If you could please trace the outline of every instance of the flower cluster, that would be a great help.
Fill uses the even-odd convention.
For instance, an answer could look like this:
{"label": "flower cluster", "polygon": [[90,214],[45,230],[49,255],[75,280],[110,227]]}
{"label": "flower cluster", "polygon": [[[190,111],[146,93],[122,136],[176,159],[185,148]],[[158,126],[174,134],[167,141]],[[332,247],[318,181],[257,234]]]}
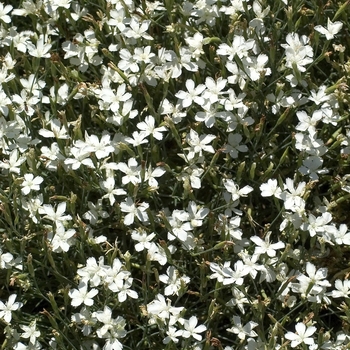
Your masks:
{"label": "flower cluster", "polygon": [[350,203],[349,170],[350,141],[348,88],[350,67],[348,37],[350,12],[348,4],[311,0],[300,6],[293,1],[224,0],[150,1],[27,0],[15,5],[0,4],[0,232],[0,270],[3,283],[0,289],[0,318],[4,331],[1,348],[21,349],[203,349],[341,349],[349,346],[350,288],[348,257],[350,237],[348,209]]}

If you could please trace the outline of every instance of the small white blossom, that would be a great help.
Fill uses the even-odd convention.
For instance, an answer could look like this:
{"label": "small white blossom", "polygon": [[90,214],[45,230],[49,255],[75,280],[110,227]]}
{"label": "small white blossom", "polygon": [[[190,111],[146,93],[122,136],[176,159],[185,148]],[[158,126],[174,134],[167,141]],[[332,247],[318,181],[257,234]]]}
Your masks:
{"label": "small white blossom", "polygon": [[192,316],[189,320],[184,320],[183,327],[184,325],[184,330],[182,335],[185,339],[186,338],[192,337],[199,341],[203,340],[202,339],[202,336],[198,334],[203,332],[207,329],[205,325],[201,325],[197,326],[198,320],[196,316]]}
{"label": "small white blossom", "polygon": [[140,203],[139,205],[135,205],[131,197],[128,197],[125,201],[125,202],[120,203],[120,208],[122,212],[128,213],[124,218],[124,224],[128,226],[134,223],[134,220],[136,216],[141,222],[144,222],[148,220],[148,215],[146,211],[149,207],[148,203]]}
{"label": "small white blossom", "polygon": [[167,131],[167,128],[163,126],[155,128],[155,120],[153,116],[149,115],[150,116],[146,116],[144,121],[137,124],[137,128],[142,131],[143,131],[148,135],[152,135],[155,139],[160,140],[164,139],[163,138],[163,134],[161,133]]}
{"label": "small white blossom", "polygon": [[303,323],[300,322],[295,325],[296,333],[290,332],[286,333],[285,338],[289,340],[291,340],[291,346],[292,348],[296,347],[300,344],[304,343],[305,344],[310,345],[314,344],[314,339],[310,337],[316,332],[316,327],[312,326],[308,327]]}
{"label": "small white blossom", "polygon": [[4,6],[4,4],[2,3],[0,3],[0,20],[1,20],[5,23],[10,23],[11,21],[11,16],[7,14],[13,9],[13,6],[9,5]]}
{"label": "small white blossom", "polygon": [[24,180],[22,183],[22,188],[21,190],[24,195],[26,195],[30,193],[32,191],[36,191],[40,190],[40,185],[43,181],[43,178],[40,176],[36,176],[35,179],[33,174],[25,174],[24,176]]}
{"label": "small white blossom", "polygon": [[224,153],[229,153],[229,154],[233,159],[238,158],[239,151],[240,152],[247,152],[249,148],[245,145],[240,145],[240,141],[241,142],[243,138],[241,134],[235,133],[237,134],[230,133],[228,137],[228,142],[229,143],[224,146]]}
{"label": "small white blossom", "polygon": [[178,270],[176,270],[174,266],[169,266],[167,269],[167,274],[163,274],[159,276],[159,280],[168,285],[165,287],[164,294],[167,295],[175,295],[173,294],[179,295],[179,291],[183,285],[184,286],[190,282],[190,278],[186,276],[185,275],[180,277]]}
{"label": "small white blossom", "polygon": [[253,337],[257,337],[257,334],[253,329],[258,326],[258,323],[252,322],[254,321],[249,321],[248,323],[243,326],[241,322],[241,318],[238,316],[233,316],[233,320],[234,324],[235,325],[230,328],[226,329],[228,332],[232,333],[237,334],[238,338],[242,340],[243,340],[247,337],[245,336]]}
{"label": "small white blossom", "polygon": [[320,25],[315,26],[314,29],[320,33],[326,36],[326,39],[329,40],[333,39],[336,34],[342,29],[343,23],[338,21],[334,22],[331,22],[331,21],[328,17],[327,22],[327,28],[324,27]]}
{"label": "small white blossom", "polygon": [[200,158],[202,156],[202,152],[205,151],[211,153],[215,153],[215,152],[212,146],[207,144],[210,144],[216,137],[213,135],[206,135],[204,134],[200,136],[198,134],[195,130],[191,129],[189,135],[188,133],[186,137],[186,141],[191,147],[189,150],[188,159],[193,159],[195,155],[195,154],[199,154]]}
{"label": "small white blossom", "polygon": [[57,205],[56,212],[54,209],[51,205],[45,204],[41,207],[39,209],[39,213],[43,215],[43,214],[47,214],[42,218],[45,218],[56,223],[58,222],[62,222],[68,220],[72,220],[72,216],[70,215],[64,215],[66,208],[66,202],[62,202]]}
{"label": "small white blossom", "polygon": [[278,185],[277,180],[275,179],[270,179],[266,182],[268,183],[263,183],[260,187],[261,192],[261,196],[266,197],[274,196],[277,198],[279,198],[282,192],[282,191]]}
{"label": "small white blossom", "polygon": [[52,249],[53,252],[63,252],[61,251],[67,252],[73,244],[74,242],[73,236],[75,235],[76,231],[73,229],[66,230],[63,224],[59,221],[57,221],[56,224],[55,233],[52,232],[52,231],[48,233],[47,237],[50,242]]}
{"label": "small white blossom", "polygon": [[148,235],[147,234],[145,231],[141,230],[138,231],[134,230],[131,234],[131,238],[135,241],[140,242],[135,244],[135,250],[139,252],[139,251],[143,251],[145,249],[149,249],[151,246],[151,242],[156,235],[155,233],[152,233]]}
{"label": "small white blossom", "polygon": [[350,298],[350,280],[346,280],[342,281],[338,279],[337,278],[334,285],[336,289],[326,294],[334,298],[342,298],[340,297],[346,298]]}
{"label": "small white blossom", "polygon": [[163,344],[167,344],[171,341],[175,343],[178,343],[179,341],[178,337],[181,337],[183,334],[183,330],[179,330],[176,328],[172,326],[169,326],[169,328],[166,333],[167,335],[168,336],[163,339]]}
{"label": "small white blossom", "polygon": [[94,302],[93,298],[98,294],[98,290],[94,288],[92,288],[89,292],[87,284],[83,282],[79,284],[78,289],[73,289],[69,291],[69,297],[72,299],[71,304],[73,307],[77,307],[83,304],[87,306],[91,306],[95,303]]}
{"label": "small white blossom", "polygon": [[24,331],[21,335],[22,338],[29,338],[29,340],[31,344],[35,344],[36,340],[40,335],[41,333],[36,327],[36,320],[35,320],[28,326],[24,325],[20,325],[21,329]]}
{"label": "small white blossom", "polygon": [[276,255],[276,250],[281,249],[285,247],[284,243],[280,241],[276,243],[270,243],[270,239],[271,231],[266,234],[265,240],[263,240],[259,237],[258,236],[254,236],[250,238],[256,245],[254,254],[260,255],[261,254],[265,254],[265,253],[270,257],[275,257]]}
{"label": "small white blossom", "polygon": [[51,49],[52,45],[47,42],[44,42],[44,37],[45,36],[41,35],[40,36],[36,43],[36,47],[33,43],[27,41],[27,47],[29,55],[39,58],[49,58],[50,56],[49,50]]}
{"label": "small white blossom", "polygon": [[11,294],[8,299],[8,301],[4,304],[1,300],[0,303],[0,318],[2,318],[8,323],[10,323],[12,318],[12,311],[15,311],[19,309],[23,306],[23,303],[19,302],[15,302],[17,295],[15,294]]}

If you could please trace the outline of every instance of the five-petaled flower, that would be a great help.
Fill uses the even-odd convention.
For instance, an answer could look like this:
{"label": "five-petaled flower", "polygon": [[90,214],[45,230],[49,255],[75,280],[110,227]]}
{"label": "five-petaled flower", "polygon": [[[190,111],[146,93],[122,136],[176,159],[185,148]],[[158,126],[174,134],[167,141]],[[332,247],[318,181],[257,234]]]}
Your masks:
{"label": "five-petaled flower", "polygon": [[285,335],[285,339],[291,340],[291,347],[294,348],[303,343],[307,345],[311,345],[314,344],[314,340],[311,336],[316,332],[316,327],[312,326],[307,327],[304,323],[300,322],[295,325],[296,333],[291,332],[287,332]]}
{"label": "five-petaled flower", "polygon": [[0,303],[0,318],[2,318],[8,323],[10,323],[12,318],[12,312],[17,310],[20,309],[23,305],[23,303],[21,302],[15,302],[17,295],[15,294],[11,294],[8,299],[8,301],[4,304],[1,300]]}
{"label": "five-petaled flower", "polygon": [[40,185],[43,181],[43,178],[40,176],[36,176],[34,179],[34,175],[29,173],[24,175],[24,180],[22,183],[22,188],[21,190],[24,195],[26,195],[30,193],[32,191],[36,191],[40,190]]}
{"label": "five-petaled flower", "polygon": [[71,304],[72,306],[77,307],[83,304],[87,306],[91,306],[95,303],[93,299],[99,292],[97,289],[93,288],[89,291],[88,292],[88,287],[86,283],[82,282],[78,285],[78,289],[74,289],[70,290],[68,296],[72,299]]}
{"label": "five-petaled flower", "polygon": [[332,22],[328,17],[327,22],[327,28],[324,27],[320,25],[315,26],[314,29],[320,33],[326,36],[326,39],[329,40],[333,39],[335,34],[339,33],[342,28],[343,24],[343,23],[338,21],[334,22]]}

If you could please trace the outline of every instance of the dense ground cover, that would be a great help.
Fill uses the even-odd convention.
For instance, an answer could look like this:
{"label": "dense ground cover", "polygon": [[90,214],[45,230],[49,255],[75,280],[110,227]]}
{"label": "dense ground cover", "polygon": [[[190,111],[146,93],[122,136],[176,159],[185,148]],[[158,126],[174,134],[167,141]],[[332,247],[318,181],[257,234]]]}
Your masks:
{"label": "dense ground cover", "polygon": [[349,132],[350,1],[253,0],[145,1],[26,0],[0,4],[0,153],[0,307],[1,349],[251,349],[349,349],[350,289],[350,221]]}

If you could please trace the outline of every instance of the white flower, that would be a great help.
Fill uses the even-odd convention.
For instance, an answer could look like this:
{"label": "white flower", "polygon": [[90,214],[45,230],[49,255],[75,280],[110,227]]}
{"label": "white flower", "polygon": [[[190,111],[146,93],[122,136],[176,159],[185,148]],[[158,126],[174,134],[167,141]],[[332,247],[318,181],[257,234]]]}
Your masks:
{"label": "white flower", "polygon": [[313,51],[312,47],[308,45],[308,38],[304,35],[300,37],[297,33],[289,33],[286,37],[287,44],[281,44],[282,47],[285,48],[286,60],[286,66],[294,69],[294,65],[300,72],[304,72],[306,69],[304,66],[313,62]]}
{"label": "white flower", "polygon": [[196,316],[192,316],[189,320],[184,320],[184,325],[183,323],[184,329],[182,337],[187,338],[192,337],[199,341],[203,340],[202,339],[202,336],[198,334],[203,332],[207,329],[205,325],[201,325],[197,326],[198,320]]}
{"label": "white flower", "polygon": [[134,56],[133,54],[134,59],[138,62],[150,63],[151,62],[151,58],[155,57],[155,54],[151,52],[151,46],[148,46],[144,47],[135,47],[134,52]]}
{"label": "white flower", "polygon": [[147,40],[153,40],[152,36],[151,36],[147,33],[146,32],[151,22],[150,20],[146,20],[141,22],[141,23],[134,18],[133,16],[129,24],[130,28],[125,28],[123,32],[122,32],[126,37],[136,39],[143,38]]}
{"label": "white flower", "polygon": [[48,58],[50,57],[50,53],[49,50],[51,49],[52,45],[46,42],[45,44],[44,41],[44,37],[45,36],[41,35],[40,36],[36,43],[36,46],[30,42],[27,43],[27,46],[29,55],[39,58]]}
{"label": "white flower", "polygon": [[241,59],[248,56],[248,51],[253,48],[254,44],[255,46],[255,41],[251,39],[247,40],[242,36],[240,35],[234,35],[233,41],[231,46],[227,45],[226,43],[220,44],[218,49],[217,49],[216,53],[220,55],[228,56],[228,60],[231,61],[233,60],[235,55],[236,55]]}
{"label": "white flower", "polygon": [[23,163],[25,162],[26,158],[23,156],[19,156],[18,151],[18,149],[13,149],[15,150],[11,151],[9,158],[9,160],[0,161],[0,168],[6,169],[13,173],[20,174],[20,170],[19,166]]}
{"label": "white flower", "polygon": [[314,344],[314,339],[310,337],[310,336],[314,334],[317,328],[313,326],[307,327],[304,323],[298,322],[295,327],[296,331],[296,333],[288,332],[285,336],[286,339],[291,340],[291,347],[295,347],[303,343],[309,345]]}
{"label": "white flower", "polygon": [[103,100],[98,102],[101,107],[102,103],[101,102],[107,103],[109,105],[102,109],[110,109],[112,112],[117,113],[120,108],[120,104],[121,102],[125,102],[131,99],[132,98],[132,94],[128,92],[126,92],[126,84],[122,84],[118,86],[116,93],[111,88],[107,87],[101,89],[99,95],[99,97]]}
{"label": "white flower", "polygon": [[275,257],[276,255],[276,250],[281,249],[285,247],[284,243],[280,241],[276,243],[270,243],[269,239],[272,232],[268,232],[266,235],[265,240],[263,240],[259,237],[258,236],[254,236],[250,238],[257,246],[255,249],[254,254],[260,255],[261,254],[265,254],[265,253],[270,257]]}
{"label": "white flower", "polygon": [[227,114],[224,113],[226,112],[218,111],[217,105],[218,107],[218,104],[213,104],[207,99],[201,107],[202,107],[204,111],[200,111],[196,113],[195,118],[196,121],[204,122],[207,128],[212,128],[214,125],[217,117],[223,117]]}
{"label": "white flower", "polygon": [[160,177],[166,172],[164,168],[160,167],[158,167],[154,169],[153,170],[150,164],[148,168],[145,172],[145,181],[148,181],[148,183],[152,190],[153,189],[157,189],[158,187],[158,181],[154,178],[159,177]]}
{"label": "white flower", "polygon": [[3,92],[1,87],[0,92],[0,110],[3,115],[6,116],[8,115],[9,109],[7,106],[11,104],[11,101],[4,91]]}
{"label": "white flower", "polygon": [[10,23],[11,21],[11,16],[7,15],[13,8],[13,6],[9,5],[7,5],[4,7],[3,3],[0,3],[0,20],[1,20],[5,23]]}
{"label": "white flower", "polygon": [[69,166],[72,170],[76,170],[80,168],[81,165],[84,165],[90,168],[95,168],[95,167],[90,157],[90,152],[88,149],[73,147],[71,147],[70,152],[73,156],[75,158],[69,158],[65,159],[64,163]]}
{"label": "white flower", "polygon": [[139,252],[139,251],[143,251],[145,249],[149,249],[151,246],[151,242],[156,235],[154,234],[156,233],[152,233],[148,235],[147,234],[146,232],[140,229],[139,231],[134,230],[131,234],[131,238],[135,241],[140,242],[136,244],[135,245],[135,250]]}
{"label": "white flower", "polygon": [[201,84],[196,87],[194,81],[190,79],[187,79],[185,83],[188,92],[181,90],[177,93],[174,95],[181,100],[181,103],[184,108],[191,106],[193,102],[197,103],[199,105],[203,105],[204,101],[203,97],[200,97],[201,93],[206,89],[205,85]]}
{"label": "white flower", "polygon": [[188,205],[187,212],[188,210],[190,223],[193,228],[202,226],[203,222],[203,219],[209,214],[210,210],[207,208],[202,207],[198,207],[194,201],[190,201]]}
{"label": "white flower", "polygon": [[27,200],[26,198],[22,198],[21,203],[22,201],[22,208],[27,211],[28,211],[29,216],[32,220],[34,223],[38,223],[38,220],[36,216],[37,213],[39,208],[42,206],[43,202],[43,196],[41,193],[38,197],[34,198],[30,198]]}
{"label": "white flower", "polygon": [[[126,331],[124,329],[126,323],[124,319],[120,316],[117,317],[123,320],[124,320],[122,324],[115,327],[116,328],[111,329],[107,336],[105,344],[103,348],[105,350],[120,350],[124,349],[122,343],[117,339],[126,335]],[[121,329],[119,328],[122,327]]]}
{"label": "white flower", "polygon": [[81,305],[81,304],[85,304],[87,306],[91,306],[95,303],[94,302],[93,298],[98,294],[98,290],[94,288],[92,289],[88,292],[88,288],[87,284],[83,282],[79,284],[78,289],[74,289],[70,290],[68,296],[72,299],[71,304],[73,307],[77,307]]}
{"label": "white flower", "polygon": [[215,278],[224,285],[228,285],[233,284],[242,285],[244,281],[244,277],[249,273],[249,267],[244,264],[240,259],[234,265],[235,271],[232,270],[230,266],[230,262],[226,261],[222,267],[215,263],[210,263],[210,269],[215,273],[209,276],[211,280]]}
{"label": "white flower", "polygon": [[199,153],[200,158],[202,156],[202,152],[205,151],[211,153],[215,153],[214,149],[211,145],[207,145],[213,140],[217,137],[213,135],[206,135],[204,134],[200,136],[198,134],[195,130],[191,129],[190,131],[191,132],[186,135],[186,142],[191,146],[189,149],[188,159],[190,160],[194,158],[195,154]]}
{"label": "white flower", "polygon": [[315,265],[309,262],[307,262],[306,267],[306,271],[309,276],[310,277],[305,278],[303,275],[296,278],[300,281],[304,281],[304,280],[314,284],[315,285],[327,286],[331,286],[329,282],[327,280],[323,280],[327,277],[327,272],[328,272],[327,268],[321,268],[317,270],[316,269]]}
{"label": "white flower", "polygon": [[321,349],[328,350],[338,350],[343,348],[347,346],[350,337],[342,331],[338,332],[337,331],[337,335],[336,340],[333,341],[334,338],[327,341],[322,345]]}
{"label": "white flower", "polygon": [[23,303],[19,302],[15,302],[15,300],[17,296],[16,294],[13,294],[9,296],[8,301],[4,304],[1,300],[0,303],[0,318],[2,318],[8,323],[10,323],[12,318],[12,311],[16,311],[17,310],[23,306]]}
{"label": "white flower", "polygon": [[317,130],[315,128],[319,120],[321,120],[323,116],[322,114],[322,110],[316,110],[313,114],[311,118],[309,117],[305,111],[298,111],[296,114],[299,120],[299,124],[296,126],[296,130],[303,131],[307,131],[311,133],[315,132]]}
{"label": "white flower", "polygon": [[263,183],[260,187],[261,192],[261,196],[266,197],[274,196],[277,198],[279,198],[282,191],[278,185],[278,183],[276,179],[270,179],[266,182],[268,183]]}
{"label": "white flower", "polygon": [[167,275],[163,274],[159,276],[159,280],[164,283],[168,285],[167,286],[164,291],[165,296],[166,295],[175,295],[173,294],[179,295],[179,293],[178,293],[182,286],[184,286],[188,283],[190,282],[190,278],[186,276],[184,276],[180,277],[178,270],[176,270],[174,266],[169,266],[167,269]]}
{"label": "white flower", "polygon": [[122,212],[124,212],[128,213],[124,218],[124,225],[130,226],[129,225],[133,224],[135,216],[142,222],[144,222],[148,220],[148,216],[146,211],[149,207],[148,203],[140,203],[137,207],[134,203],[131,197],[128,197],[125,201],[120,204],[120,208]]}
{"label": "white flower", "polygon": [[99,218],[100,217],[105,218],[109,217],[109,216],[108,212],[103,210],[102,201],[102,199],[98,199],[96,205],[93,203],[89,201],[88,202],[88,206],[90,210],[84,213],[83,216],[84,219],[89,220],[92,225],[96,224]]}
{"label": "white flower", "polygon": [[249,148],[245,145],[239,145],[242,140],[242,135],[237,133],[236,134],[230,133],[228,137],[228,144],[225,145],[223,153],[229,153],[230,157],[234,159],[238,157],[238,152],[247,152]]}
{"label": "white flower", "polygon": [[[120,60],[118,63],[118,68],[119,68],[123,71],[128,71],[128,70],[134,73],[138,72],[139,71],[139,67],[133,55],[126,49],[124,48],[120,50],[119,55],[121,59]],[[124,85],[126,84],[121,84]]]}
{"label": "white flower", "polygon": [[149,115],[147,116],[146,116],[144,121],[137,124],[137,128],[142,131],[144,131],[147,135],[151,134],[154,138],[158,140],[163,140],[163,134],[161,133],[167,131],[167,128],[163,126],[161,127],[155,127],[155,120],[153,116]]}
{"label": "white flower", "polygon": [[39,104],[40,99],[32,95],[30,98],[30,94],[27,91],[23,89],[20,93],[20,95],[16,94],[12,95],[12,100],[16,105],[16,112],[18,113],[25,112],[28,116],[32,116],[35,112],[35,105]]}
{"label": "white flower", "polygon": [[135,147],[148,142],[149,141],[145,138],[148,136],[146,132],[142,131],[143,132],[134,131],[132,134],[132,138],[130,137],[125,137],[124,141],[131,144]]}
{"label": "white flower", "polygon": [[151,242],[150,247],[146,249],[148,249],[147,255],[147,259],[150,261],[155,261],[159,262],[159,264],[163,266],[164,265],[167,263],[167,257],[165,251],[160,245],[153,242]]}
{"label": "white flower", "polygon": [[161,294],[157,294],[159,295],[156,295],[155,299],[147,305],[147,311],[150,316],[155,316],[160,319],[164,321],[170,318],[170,315],[179,315],[180,313],[184,308],[185,307],[175,307],[171,306],[171,300],[169,299],[165,299],[165,297]]}
{"label": "white flower", "polygon": [[211,105],[219,100],[219,96],[223,94],[222,90],[226,87],[227,79],[224,79],[221,77],[218,78],[216,82],[212,77],[206,77],[206,79],[205,83],[206,89],[203,93],[203,95],[202,95],[204,99],[209,99]]}
{"label": "white flower", "polygon": [[11,267],[15,261],[13,255],[10,253],[3,253],[0,247],[0,269],[7,269]]}
{"label": "white flower", "polygon": [[108,25],[111,26],[115,26],[121,31],[123,31],[125,28],[125,24],[124,26],[123,22],[125,18],[125,11],[123,7],[119,8],[117,9],[119,10],[113,9],[109,12],[110,18],[107,22]]}
{"label": "white flower", "polygon": [[331,213],[327,212],[323,212],[321,216],[316,217],[312,214],[310,213],[308,217],[308,221],[303,224],[301,228],[306,231],[308,231],[311,237],[315,236],[316,234],[323,235],[326,233],[331,233],[335,235],[336,235],[337,231],[335,226],[330,225],[326,225],[332,221],[332,217]]}
{"label": "white flower", "polygon": [[242,252],[238,254],[242,259],[244,264],[248,270],[252,278],[255,279],[258,271],[264,270],[264,267],[256,263],[258,260],[260,255],[255,253],[251,256],[248,254],[244,252]]}
{"label": "white flower", "polygon": [[195,165],[192,165],[188,167],[185,167],[183,172],[179,175],[179,179],[185,182],[186,181],[190,181],[191,187],[197,189],[201,188],[201,180],[200,176],[204,173],[204,169],[199,168]]}
{"label": "white flower", "polygon": [[322,299],[325,295],[324,294],[326,287],[330,287],[332,285],[326,279],[328,271],[327,268],[321,268],[317,270],[316,269],[315,265],[307,261],[306,266],[306,272],[308,276],[300,273],[297,277],[298,283],[292,283],[291,285],[293,292],[300,293],[303,297],[307,297],[311,301],[320,303]]}
{"label": "white flower", "polygon": [[326,94],[326,88],[328,88],[324,85],[321,85],[319,88],[317,94],[314,89],[310,91],[311,96],[308,98],[309,100],[314,102],[317,105],[321,104],[321,103],[329,100],[330,98],[330,96]]}
{"label": "white flower", "polygon": [[282,192],[281,197],[285,202],[284,203],[285,209],[289,210],[293,210],[297,204],[297,202],[299,198],[301,199],[305,192],[306,188],[306,182],[299,182],[297,188],[294,188],[294,182],[291,178],[287,178],[284,187],[284,189],[290,191],[288,192],[286,191]]}
{"label": "white flower", "polygon": [[96,159],[100,159],[108,157],[110,153],[114,152],[114,148],[111,144],[110,135],[108,134],[103,134],[100,141],[96,135],[93,135],[89,136],[86,132],[85,136],[87,144],[91,146],[93,152],[95,152]]}
{"label": "white flower", "polygon": [[167,332],[166,333],[167,335],[168,336],[163,339],[163,344],[167,344],[171,341],[175,342],[173,343],[178,343],[179,339],[177,339],[177,337],[181,337],[183,333],[183,330],[179,330],[176,328],[172,326],[169,326],[169,328]]}
{"label": "white flower", "polygon": [[81,281],[85,283],[89,283],[91,287],[92,286],[97,286],[101,283],[101,279],[106,275],[106,271],[107,267],[104,263],[104,258],[103,256],[99,258],[99,262],[97,265],[96,259],[92,257],[88,258],[86,262],[86,266],[79,269],[78,268],[77,274],[81,277]]}
{"label": "white flower", "polygon": [[68,134],[67,135],[67,130],[65,126],[61,126],[61,122],[57,119],[54,119],[50,121],[51,131],[43,128],[39,130],[39,134],[44,137],[47,138],[67,139],[69,139],[70,138]]}
{"label": "white flower", "polygon": [[114,325],[114,320],[112,317],[112,311],[108,306],[104,306],[104,309],[93,313],[91,317],[94,317],[99,321],[104,324],[102,327],[97,330],[98,335],[99,337],[103,337],[110,329],[113,329]]}
{"label": "white flower", "polygon": [[29,338],[29,340],[31,344],[35,344],[37,338],[40,336],[41,332],[36,329],[36,320],[34,320],[29,326],[21,325],[20,326],[23,331],[24,331],[21,335],[22,338]]}
{"label": "white flower", "polygon": [[52,144],[51,142],[50,148],[44,146],[40,149],[42,153],[40,157],[44,163],[46,168],[50,170],[50,171],[54,171],[57,170],[57,167],[60,161],[60,160],[64,160],[65,158],[60,152],[59,146],[58,146],[57,142],[53,142]]}
{"label": "white flower", "polygon": [[330,292],[326,294],[334,298],[338,298],[342,297],[346,298],[350,298],[350,280],[346,280],[342,281],[338,279],[335,282],[335,286],[336,290],[333,290]]}
{"label": "white flower", "polygon": [[74,229],[70,229],[66,231],[64,225],[59,221],[57,221],[56,224],[55,234],[54,235],[52,231],[47,235],[48,240],[51,240],[50,244],[51,244],[53,253],[54,252],[63,252],[61,251],[67,252],[72,244],[74,243],[74,239],[72,238],[75,234],[75,230]]}
{"label": "white flower", "polygon": [[124,265],[122,263],[117,257],[113,261],[112,267],[105,267],[105,272],[104,281],[108,286],[109,289],[116,293],[121,291],[122,288],[125,280],[130,276],[130,272],[126,270]]}
{"label": "white flower", "polygon": [[42,214],[47,214],[43,217],[49,220],[53,221],[56,223],[61,221],[72,220],[72,219],[71,215],[64,215],[64,213],[66,209],[66,202],[62,202],[57,205],[56,212],[54,209],[51,205],[45,204],[40,208],[39,209],[39,213]]}
{"label": "white flower", "polygon": [[330,40],[334,38],[334,34],[335,35],[342,29],[343,23],[338,21],[337,21],[333,23],[328,17],[327,24],[327,28],[322,27],[324,26],[319,25],[315,26],[314,29],[324,35],[325,35],[327,40]]}
{"label": "white flower", "polygon": [[245,293],[241,292],[238,288],[234,287],[232,287],[232,290],[233,298],[229,300],[226,304],[226,306],[230,306],[233,307],[237,306],[242,313],[243,314],[245,314],[244,304],[250,304],[250,302],[246,296],[246,295],[250,295],[247,292],[248,288],[249,287],[245,288]]}
{"label": "white flower", "polygon": [[309,175],[310,179],[314,181],[319,179],[318,173],[319,174],[324,174],[328,172],[328,170],[327,169],[319,168],[321,167],[323,163],[323,159],[321,157],[315,156],[310,156],[303,160],[303,165],[297,169],[299,172],[304,175]]}
{"label": "white flower", "polygon": [[346,224],[341,224],[334,234],[334,241],[339,245],[345,244],[346,245],[350,245],[350,233]]}
{"label": "white flower", "polygon": [[128,164],[121,162],[118,165],[118,169],[121,171],[126,175],[122,177],[122,182],[124,186],[130,182],[135,185],[141,182],[140,174],[141,170],[141,166],[139,166],[135,158],[129,158],[128,163]]}
{"label": "white flower", "polygon": [[32,190],[36,191],[40,190],[40,186],[39,185],[43,182],[43,178],[40,176],[38,176],[34,178],[34,175],[32,174],[25,174],[24,176],[24,180],[22,183],[22,188],[21,190],[24,195],[25,195],[29,194]]}
{"label": "white flower", "polygon": [[[124,284],[119,288],[118,289],[118,300],[120,303],[124,302],[127,298],[127,296],[132,297],[130,298],[137,299],[138,297],[138,295],[136,291],[130,289],[133,279],[131,278],[127,278],[124,282]],[[116,291],[111,288],[109,288],[113,291]]]}
{"label": "white flower", "polygon": [[182,210],[174,210],[171,216],[167,218],[169,223],[171,227],[171,232],[168,232],[168,239],[170,240],[174,240],[176,236],[179,239],[183,242],[187,241],[188,231],[189,231],[193,230],[192,229],[190,222],[188,222],[189,218],[189,214],[186,212]]}
{"label": "white flower", "polygon": [[259,54],[259,56],[257,57],[247,57],[242,60],[243,66],[244,64],[246,74],[249,76],[252,81],[256,81],[265,76],[271,75],[271,69],[269,68],[265,68],[266,63],[267,65],[268,60],[268,56],[264,54]]}
{"label": "white flower", "polygon": [[224,180],[224,185],[228,192],[232,197],[232,201],[236,201],[237,200],[241,197],[247,197],[248,194],[253,191],[253,188],[247,185],[240,189],[238,185],[235,184],[233,180],[229,179],[228,180]]}
{"label": "white flower", "polygon": [[201,33],[197,32],[196,32],[193,37],[189,37],[185,38],[185,40],[189,47],[192,52],[192,57],[196,58],[200,58],[201,55],[204,54],[203,47],[203,36]]}
{"label": "white flower", "polygon": [[115,182],[114,177],[109,177],[106,179],[107,180],[100,183],[101,188],[106,192],[108,192],[101,198],[108,198],[111,206],[115,203],[115,199],[114,196],[125,195],[126,193],[123,189],[119,189],[115,188]]}
{"label": "white flower", "polygon": [[232,333],[237,334],[238,338],[242,340],[243,340],[247,337],[245,336],[253,337],[257,337],[257,333],[252,329],[259,325],[253,321],[249,321],[246,325],[243,326],[241,322],[241,318],[238,316],[233,316],[233,318],[234,326],[228,329],[226,329],[227,331]]}

